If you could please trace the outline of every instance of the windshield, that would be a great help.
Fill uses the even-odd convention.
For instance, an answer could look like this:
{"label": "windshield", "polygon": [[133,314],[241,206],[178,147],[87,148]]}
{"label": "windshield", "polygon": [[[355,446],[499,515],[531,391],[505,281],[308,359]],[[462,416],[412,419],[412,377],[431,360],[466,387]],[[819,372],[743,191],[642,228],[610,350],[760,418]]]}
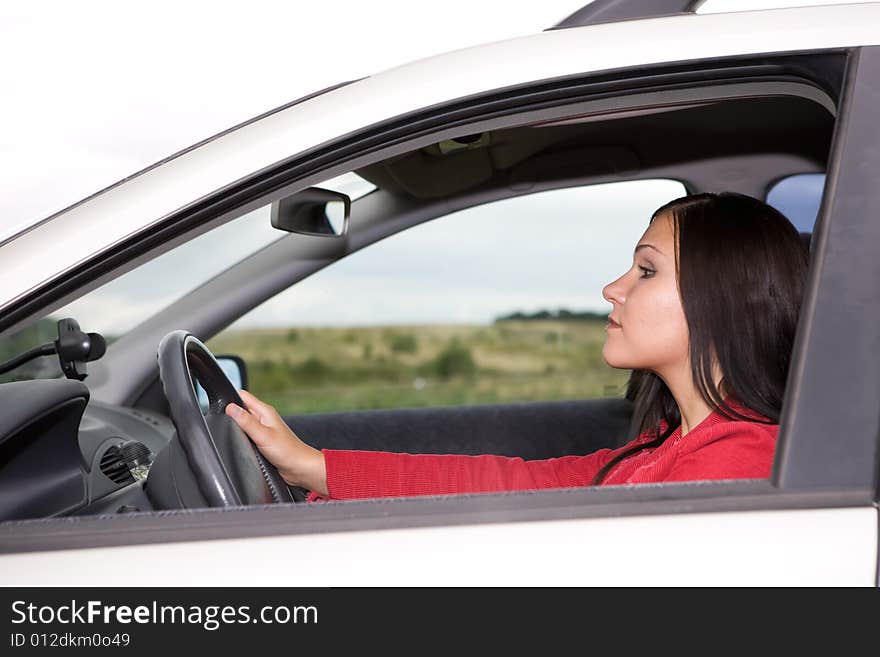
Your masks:
{"label": "windshield", "polygon": [[[0,339],[0,362],[4,362],[34,347],[57,340],[57,321],[69,317],[76,319],[83,331],[101,333],[109,344],[151,316],[230,267],[288,234],[273,228],[270,222],[270,205],[267,204],[183,244],[105,284],[11,335]],[[0,375],[0,382],[61,376],[57,356],[38,358],[10,372]],[[348,194],[353,201],[374,191],[377,187],[351,172],[316,185]]]}

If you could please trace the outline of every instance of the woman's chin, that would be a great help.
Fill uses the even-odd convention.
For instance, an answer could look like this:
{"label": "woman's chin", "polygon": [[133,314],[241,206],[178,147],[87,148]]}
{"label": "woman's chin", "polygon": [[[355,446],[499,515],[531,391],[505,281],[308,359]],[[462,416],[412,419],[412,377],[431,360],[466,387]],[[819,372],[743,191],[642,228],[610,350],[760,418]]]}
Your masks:
{"label": "woman's chin", "polygon": [[617,369],[634,369],[632,365],[626,357],[623,354],[617,353],[615,349],[609,347],[608,343],[606,342],[602,350],[602,356],[606,364],[610,367]]}
{"label": "woman's chin", "polygon": [[602,356],[604,360],[607,365],[613,368],[620,368],[619,359],[615,357],[613,350],[608,348],[608,343],[606,342],[602,350]]}

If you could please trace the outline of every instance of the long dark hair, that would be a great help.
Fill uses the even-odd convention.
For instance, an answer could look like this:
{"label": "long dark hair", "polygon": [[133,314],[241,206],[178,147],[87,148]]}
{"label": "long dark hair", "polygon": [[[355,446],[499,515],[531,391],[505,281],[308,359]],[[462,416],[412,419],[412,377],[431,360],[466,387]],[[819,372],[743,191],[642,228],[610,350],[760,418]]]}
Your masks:
{"label": "long dark hair", "polygon": [[[689,335],[689,352],[693,382],[701,397],[712,409],[728,419],[742,419],[777,424],[779,419],[809,259],[809,254],[797,230],[782,213],[753,197],[731,192],[696,194],[678,198],[658,208],[649,220],[671,213],[675,244],[678,284]],[[631,447],[615,457],[598,472],[591,484],[599,484],[615,464],[639,450],[661,445],[681,423],[680,411],[665,381],[649,370],[634,370],[630,378],[625,396],[634,402],[633,423],[639,434],[651,434],[655,438]],[[726,403],[725,398],[730,396],[741,405],[763,417],[744,415]],[[721,389],[715,385],[712,366],[716,359],[722,374]]]}

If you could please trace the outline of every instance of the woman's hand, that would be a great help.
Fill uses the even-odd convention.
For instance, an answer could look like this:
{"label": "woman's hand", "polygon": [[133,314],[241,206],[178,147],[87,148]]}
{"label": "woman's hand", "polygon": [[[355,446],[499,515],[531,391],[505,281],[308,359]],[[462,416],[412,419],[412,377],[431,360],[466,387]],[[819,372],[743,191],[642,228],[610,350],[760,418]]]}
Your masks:
{"label": "woman's hand", "polygon": [[283,479],[290,485],[300,486],[324,496],[328,496],[325,461],[322,452],[306,444],[293,433],[274,408],[246,391],[241,390],[240,395],[247,408],[243,409],[234,403],[228,404],[225,411],[251,439],[264,457],[270,461],[278,470]]}

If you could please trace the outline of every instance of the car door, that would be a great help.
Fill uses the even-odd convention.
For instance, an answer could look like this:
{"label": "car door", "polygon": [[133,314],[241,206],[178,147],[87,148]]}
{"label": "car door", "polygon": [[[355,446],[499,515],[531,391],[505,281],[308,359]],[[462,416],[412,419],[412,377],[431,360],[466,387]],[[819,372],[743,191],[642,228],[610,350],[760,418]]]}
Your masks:
{"label": "car door", "polygon": [[[879,228],[869,220],[880,208],[880,198],[864,178],[875,169],[880,150],[872,124],[880,82],[880,48],[864,47],[848,50],[826,187],[815,240],[812,272],[783,417],[773,478],[765,482],[719,482],[463,496],[253,509],[29,521],[1,526],[5,582],[99,583],[116,581],[112,572],[95,570],[88,565],[109,559],[141,563],[141,570],[125,574],[126,583],[295,584],[299,585],[449,583],[516,584],[703,584],[876,584],[877,560],[876,472],[880,375],[864,356],[879,345],[878,324],[872,316],[879,271],[871,253]],[[48,280],[44,272],[15,269],[18,294],[7,295],[6,328],[25,317],[39,296],[20,297],[27,284]],[[68,275],[68,288],[55,292],[55,304],[96,270],[83,267],[75,271],[60,261],[57,276]],[[192,203],[187,217],[216,217],[235,192],[226,189],[211,212]],[[610,42],[597,69],[626,61]],[[561,57],[570,40],[559,39],[547,52]],[[127,230],[148,225],[146,214],[130,218]],[[614,72],[612,79],[646,73],[644,68]],[[21,258],[27,242],[14,241],[13,257]],[[169,192],[167,207],[185,205]],[[127,245],[111,254],[122,262]],[[246,562],[247,568],[225,567]]]}

